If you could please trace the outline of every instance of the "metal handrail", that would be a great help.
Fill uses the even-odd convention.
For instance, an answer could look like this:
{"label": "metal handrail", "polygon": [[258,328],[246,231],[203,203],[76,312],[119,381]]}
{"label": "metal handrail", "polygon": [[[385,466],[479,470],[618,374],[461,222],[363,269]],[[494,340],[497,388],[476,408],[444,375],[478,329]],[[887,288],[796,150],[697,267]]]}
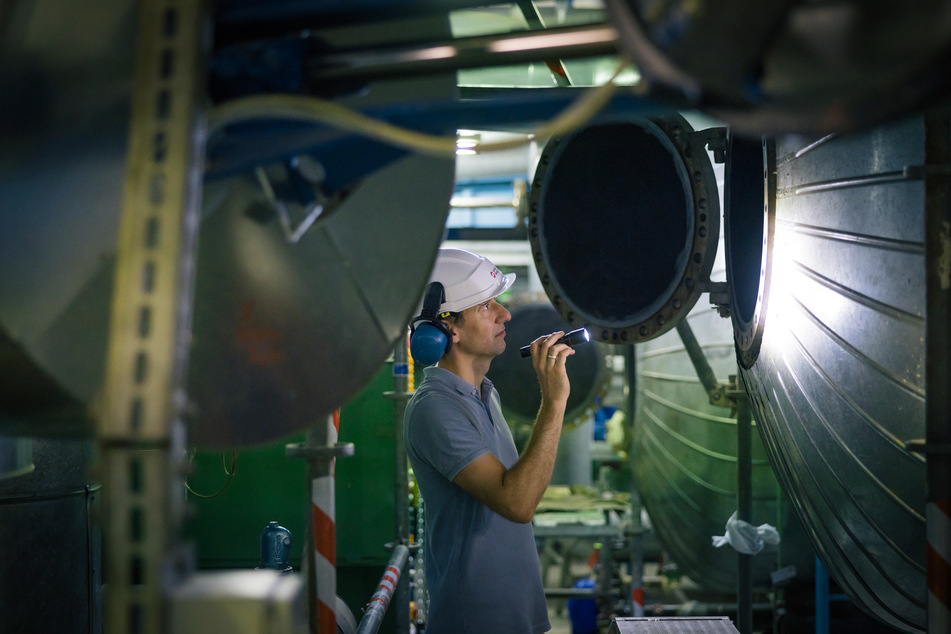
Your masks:
{"label": "metal handrail", "polygon": [[375,592],[368,603],[358,628],[357,634],[376,634],[382,622],[391,599],[393,595],[403,569],[408,561],[409,551],[408,547],[402,544],[396,546]]}

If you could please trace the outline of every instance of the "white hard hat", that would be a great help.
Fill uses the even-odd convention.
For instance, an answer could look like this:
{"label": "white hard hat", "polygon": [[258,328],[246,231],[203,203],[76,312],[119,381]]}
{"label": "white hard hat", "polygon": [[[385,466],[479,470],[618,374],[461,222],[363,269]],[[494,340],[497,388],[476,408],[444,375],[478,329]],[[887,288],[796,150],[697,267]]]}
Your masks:
{"label": "white hard hat", "polygon": [[498,296],[507,290],[516,279],[516,275],[512,273],[505,275],[486,258],[465,250],[450,248],[440,248],[436,260],[430,282],[438,282],[443,285],[445,293],[445,301],[440,305],[438,313],[459,312]]}

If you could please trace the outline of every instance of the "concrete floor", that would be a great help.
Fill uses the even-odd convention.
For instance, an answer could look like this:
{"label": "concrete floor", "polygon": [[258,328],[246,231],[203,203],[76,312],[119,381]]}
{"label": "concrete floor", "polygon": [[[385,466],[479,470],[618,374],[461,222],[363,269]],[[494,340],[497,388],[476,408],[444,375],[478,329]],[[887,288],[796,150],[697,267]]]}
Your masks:
{"label": "concrete floor", "polygon": [[567,610],[562,610],[562,616],[558,615],[555,609],[549,608],[549,618],[552,628],[548,634],[572,634],[572,629],[570,621],[568,617]]}

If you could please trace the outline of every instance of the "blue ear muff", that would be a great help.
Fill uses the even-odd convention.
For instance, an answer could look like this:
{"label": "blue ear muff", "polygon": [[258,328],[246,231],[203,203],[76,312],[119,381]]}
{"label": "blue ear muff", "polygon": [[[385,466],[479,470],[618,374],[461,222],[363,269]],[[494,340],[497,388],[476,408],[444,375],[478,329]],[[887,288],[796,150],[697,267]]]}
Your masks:
{"label": "blue ear muff", "polygon": [[411,328],[410,351],[415,362],[428,366],[434,364],[440,360],[444,354],[450,350],[452,342],[452,335],[446,327],[438,318],[437,313],[441,305],[445,300],[445,293],[442,284],[438,282],[431,282],[427,288],[422,310],[420,315],[411,322]]}
{"label": "blue ear muff", "polygon": [[430,322],[421,324],[413,330],[410,343],[410,350],[414,360],[418,363],[428,366],[438,362],[449,348],[451,341],[444,328],[440,328]]}

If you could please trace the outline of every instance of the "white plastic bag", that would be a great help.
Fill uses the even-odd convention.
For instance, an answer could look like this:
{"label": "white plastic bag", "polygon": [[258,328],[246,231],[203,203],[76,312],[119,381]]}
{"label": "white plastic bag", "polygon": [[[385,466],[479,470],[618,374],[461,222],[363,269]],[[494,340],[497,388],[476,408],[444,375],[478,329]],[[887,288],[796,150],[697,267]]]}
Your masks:
{"label": "white plastic bag", "polygon": [[765,544],[778,544],[780,540],[779,534],[775,527],[765,523],[755,527],[747,522],[737,519],[737,512],[734,512],[726,524],[725,535],[712,537],[712,543],[714,547],[720,547],[727,544],[731,545],[737,552],[750,555],[756,555],[763,549]]}

